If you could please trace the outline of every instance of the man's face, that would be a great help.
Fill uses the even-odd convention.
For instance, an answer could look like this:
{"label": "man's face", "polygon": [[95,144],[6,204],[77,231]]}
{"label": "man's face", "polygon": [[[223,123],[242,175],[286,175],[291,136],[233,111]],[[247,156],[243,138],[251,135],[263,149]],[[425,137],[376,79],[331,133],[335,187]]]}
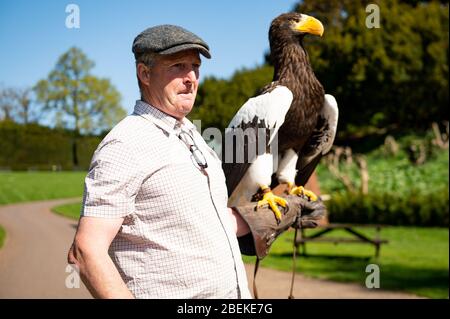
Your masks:
{"label": "man's face", "polygon": [[201,62],[198,52],[195,50],[188,50],[165,56],[161,56],[150,69],[150,84],[146,89],[148,93],[149,102],[162,111],[178,119],[182,119],[191,111],[195,101],[199,82],[199,70]]}

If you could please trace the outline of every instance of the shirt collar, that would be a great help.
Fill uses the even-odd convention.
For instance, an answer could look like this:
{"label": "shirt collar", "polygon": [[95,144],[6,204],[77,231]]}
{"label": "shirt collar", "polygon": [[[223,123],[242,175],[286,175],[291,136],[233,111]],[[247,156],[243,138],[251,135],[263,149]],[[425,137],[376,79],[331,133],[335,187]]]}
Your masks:
{"label": "shirt collar", "polygon": [[187,118],[183,118],[181,121],[165,113],[153,106],[141,100],[137,100],[134,109],[134,114],[139,115],[152,122],[160,128],[170,134],[177,134],[183,129],[191,132],[196,129],[195,125]]}

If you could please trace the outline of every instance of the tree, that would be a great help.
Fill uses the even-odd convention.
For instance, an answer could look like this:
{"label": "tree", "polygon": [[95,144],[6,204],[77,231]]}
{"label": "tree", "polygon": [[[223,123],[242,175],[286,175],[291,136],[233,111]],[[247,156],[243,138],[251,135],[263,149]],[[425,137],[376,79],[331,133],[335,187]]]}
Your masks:
{"label": "tree", "polygon": [[15,103],[12,92],[13,93],[11,88],[6,88],[2,87],[0,90],[0,120],[5,121],[13,121],[15,105]]}
{"label": "tree", "polygon": [[124,109],[120,105],[120,94],[111,83],[108,79],[99,78],[90,74],[90,70],[94,67],[94,62],[88,59],[86,55],[78,48],[72,47],[60,57],[54,69],[50,73],[47,79],[41,80],[37,83],[34,89],[37,95],[37,100],[43,104],[46,110],[50,110],[55,111],[56,115],[62,118],[68,118],[72,121],[63,124],[68,128],[75,129],[76,134],[85,133],[91,133],[109,128],[126,114]]}
{"label": "tree", "polygon": [[53,111],[55,116],[56,124],[74,130],[74,144],[73,157],[74,165],[78,166],[78,160],[76,148],[76,138],[82,134],[99,132],[109,128],[126,114],[124,109],[120,105],[120,94],[111,83],[108,79],[100,78],[94,76],[89,73],[94,66],[94,62],[89,59],[79,48],[72,47],[58,59],[55,67],[49,74],[47,79],[40,80],[34,87],[37,96],[37,100],[44,105],[44,110]]}
{"label": "tree", "polygon": [[39,120],[41,113],[36,109],[36,105],[32,102],[34,101],[32,88],[28,87],[6,87],[1,89],[0,90],[0,108],[3,114],[0,119],[18,122],[26,125],[32,122],[36,122]]}
{"label": "tree", "polygon": [[28,87],[22,88],[16,88],[12,90],[13,97],[16,103],[17,115],[19,122],[20,122],[26,125],[33,122],[38,122],[41,116],[41,112],[39,112],[34,104],[33,96],[33,92],[32,88]]}
{"label": "tree", "polygon": [[401,127],[427,128],[432,121],[439,119],[448,119],[448,27],[449,15],[448,1],[413,1],[385,0],[372,1],[380,7],[381,27],[378,29],[366,28],[366,5],[372,2],[363,0],[323,1],[304,0],[298,4],[295,10],[317,16],[325,25],[325,36],[321,39],[308,38],[306,44],[315,73],[324,85],[326,91],[335,95],[340,105],[340,131],[365,125],[386,126],[393,123]]}

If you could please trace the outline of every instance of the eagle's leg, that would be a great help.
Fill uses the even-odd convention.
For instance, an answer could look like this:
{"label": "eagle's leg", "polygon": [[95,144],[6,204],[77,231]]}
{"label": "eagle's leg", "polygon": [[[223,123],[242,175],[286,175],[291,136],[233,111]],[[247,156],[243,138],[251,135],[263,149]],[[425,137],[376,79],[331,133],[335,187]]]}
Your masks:
{"label": "eagle's leg", "polygon": [[257,205],[257,209],[258,208],[267,204],[271,209],[273,211],[278,222],[281,221],[282,214],[277,206],[277,204],[278,204],[283,207],[287,206],[286,200],[281,197],[274,195],[271,190],[267,185],[261,185],[260,187],[263,194],[262,199],[258,201]]}
{"label": "eagle's leg", "polygon": [[318,200],[318,196],[313,192],[304,188],[303,186],[295,186],[294,188],[292,183],[288,183],[290,189],[289,194],[294,195],[303,195],[307,197],[312,201],[316,201]]}

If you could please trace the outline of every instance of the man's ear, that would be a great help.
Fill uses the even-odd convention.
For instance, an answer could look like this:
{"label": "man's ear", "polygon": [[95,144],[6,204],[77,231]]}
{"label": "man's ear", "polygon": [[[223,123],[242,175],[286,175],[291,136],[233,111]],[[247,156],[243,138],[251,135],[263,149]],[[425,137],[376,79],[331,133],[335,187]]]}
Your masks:
{"label": "man's ear", "polygon": [[150,70],[146,65],[142,63],[138,63],[137,68],[137,75],[141,83],[142,83],[147,86],[149,85],[150,81]]}

